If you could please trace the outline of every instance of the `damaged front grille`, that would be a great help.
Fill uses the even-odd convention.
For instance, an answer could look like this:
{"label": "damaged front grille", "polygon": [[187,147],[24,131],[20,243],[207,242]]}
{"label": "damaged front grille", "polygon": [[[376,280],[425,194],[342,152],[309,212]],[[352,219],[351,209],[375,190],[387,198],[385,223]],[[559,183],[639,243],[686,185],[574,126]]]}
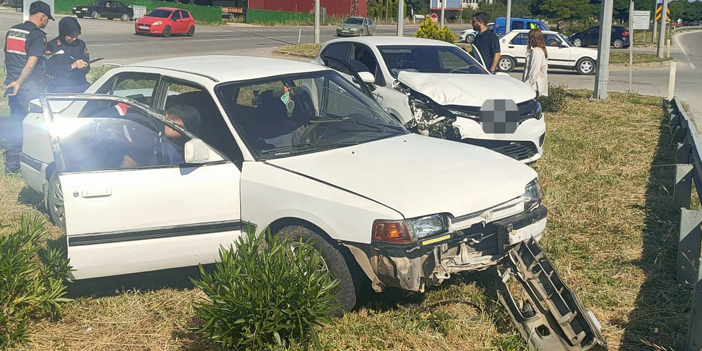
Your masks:
{"label": "damaged front grille", "polygon": [[523,160],[528,159],[534,156],[538,153],[537,147],[532,142],[526,141],[510,141],[494,140],[472,139],[464,139],[464,141],[470,144],[487,148],[513,158],[520,161]]}

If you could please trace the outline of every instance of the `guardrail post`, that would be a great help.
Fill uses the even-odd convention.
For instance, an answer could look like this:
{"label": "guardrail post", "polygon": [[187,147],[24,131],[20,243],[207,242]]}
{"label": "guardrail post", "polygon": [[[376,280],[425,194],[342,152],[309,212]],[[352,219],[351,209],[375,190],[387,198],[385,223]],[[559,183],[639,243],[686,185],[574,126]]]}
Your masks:
{"label": "guardrail post", "polygon": [[674,96],[675,85],[676,71],[676,61],[670,61],[669,83],[668,90],[668,100],[672,100]]}
{"label": "guardrail post", "polygon": [[690,158],[691,146],[687,143],[682,143],[678,142],[677,144],[676,159],[675,157],[676,163],[677,164],[689,164],[690,162]]}
{"label": "guardrail post", "polygon": [[[692,300],[692,307],[690,315],[690,324],[688,332],[688,338],[687,351],[697,351],[702,350],[702,271],[699,271],[697,277],[694,287],[694,290]],[[702,258],[698,263],[698,267],[702,266]]]}
{"label": "guardrail post", "polygon": [[697,283],[698,273],[698,268],[697,264],[700,258],[700,244],[702,240],[702,230],[700,226],[702,223],[702,210],[689,210],[682,207],[681,215],[679,239],[678,248],[676,276],[678,280],[692,284]]}
{"label": "guardrail post", "polygon": [[682,208],[686,209],[690,207],[692,186],[692,177],[693,165],[689,164],[676,164],[675,171],[675,181],[673,195],[673,202],[674,208]]}

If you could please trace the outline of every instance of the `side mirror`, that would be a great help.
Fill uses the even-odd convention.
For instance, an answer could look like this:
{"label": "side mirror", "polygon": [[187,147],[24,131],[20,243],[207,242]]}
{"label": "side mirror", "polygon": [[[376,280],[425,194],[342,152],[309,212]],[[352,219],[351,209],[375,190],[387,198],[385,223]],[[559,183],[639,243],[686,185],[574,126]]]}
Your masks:
{"label": "side mirror", "polygon": [[43,109],[40,104],[40,100],[38,99],[34,99],[36,100],[31,100],[29,103],[29,107],[28,112],[31,113],[37,113],[41,114],[43,113]]}
{"label": "side mirror", "polygon": [[371,90],[371,91],[375,90],[375,78],[373,74],[369,72],[365,71],[361,72],[357,72],[359,76],[363,82],[363,84],[366,84]]}
{"label": "side mirror", "polygon": [[186,163],[193,164],[204,164],[202,163],[221,161],[224,159],[205,144],[202,140],[198,139],[193,139],[185,143],[184,148],[184,158]]}

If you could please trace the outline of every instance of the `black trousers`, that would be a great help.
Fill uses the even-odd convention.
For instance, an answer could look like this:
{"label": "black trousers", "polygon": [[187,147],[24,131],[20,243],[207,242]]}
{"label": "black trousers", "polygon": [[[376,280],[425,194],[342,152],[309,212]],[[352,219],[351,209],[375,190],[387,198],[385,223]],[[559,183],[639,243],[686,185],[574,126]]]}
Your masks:
{"label": "black trousers", "polygon": [[24,83],[20,88],[16,96],[9,96],[9,105],[11,112],[7,133],[7,138],[9,142],[9,146],[5,153],[5,172],[18,172],[20,167],[19,160],[19,155],[22,149],[22,136],[23,138],[22,124],[24,119],[28,113],[29,103],[31,100],[39,98],[42,92],[41,84],[31,80]]}

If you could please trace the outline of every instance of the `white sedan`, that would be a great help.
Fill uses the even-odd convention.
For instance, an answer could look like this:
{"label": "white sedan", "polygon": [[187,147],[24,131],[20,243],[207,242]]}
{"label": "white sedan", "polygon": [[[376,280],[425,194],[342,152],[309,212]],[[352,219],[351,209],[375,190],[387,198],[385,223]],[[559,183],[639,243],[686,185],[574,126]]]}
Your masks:
{"label": "white sedan", "polygon": [[296,239],[312,239],[334,277],[340,280],[337,300],[345,311],[355,306],[357,286],[369,281],[377,292],[391,286],[417,292],[440,284],[454,273],[482,270],[504,258],[506,249],[525,241],[540,239],[547,220],[535,171],[518,161],[481,147],[412,134],[370,98],[336,71],[316,64],[253,57],[207,56],[166,59],[139,63],[110,70],[82,95],[46,95],[24,120],[24,140],[21,164],[24,179],[29,187],[44,194],[52,220],[66,229],[68,254],[76,280],[212,263],[217,259],[220,245],[231,245],[250,225],[259,234],[267,230]]}
{"label": "white sedan", "polygon": [[[548,54],[548,62],[549,68],[562,68],[575,70],[580,74],[586,75],[595,73],[597,53],[597,49],[577,47],[573,46],[567,38],[558,32],[548,31],[543,31],[544,39]],[[498,68],[501,72],[509,72],[519,65],[524,65],[526,61],[528,38],[529,30],[514,30],[500,38],[500,47],[501,53]]]}

